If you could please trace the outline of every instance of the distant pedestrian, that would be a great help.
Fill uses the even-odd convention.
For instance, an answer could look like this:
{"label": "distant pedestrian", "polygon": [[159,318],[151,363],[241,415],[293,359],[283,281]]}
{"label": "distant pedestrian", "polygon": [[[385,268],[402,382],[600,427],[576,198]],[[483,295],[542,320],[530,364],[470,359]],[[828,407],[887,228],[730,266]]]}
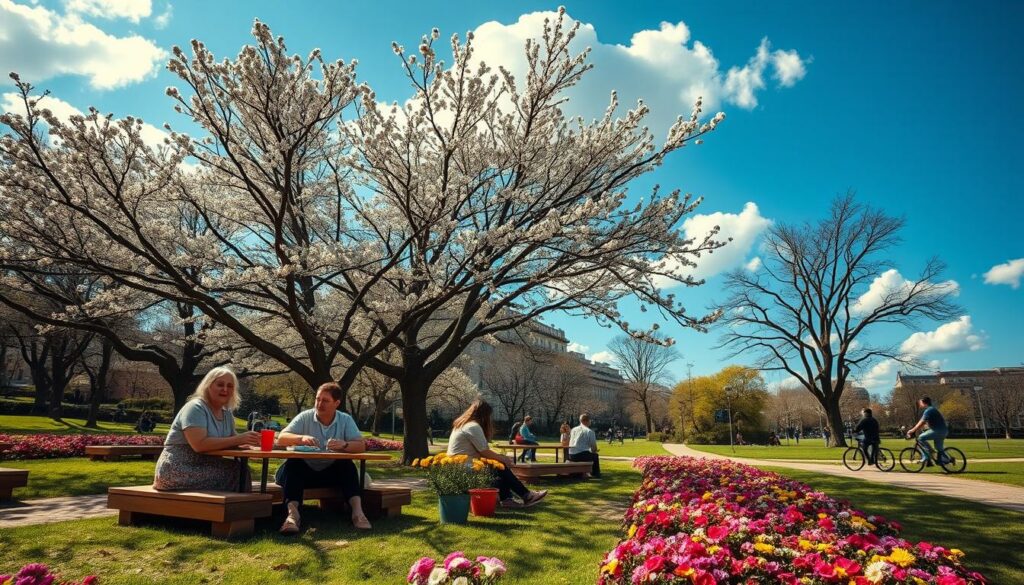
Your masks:
{"label": "distant pedestrian", "polygon": [[797,428],[794,435],[796,443],[796,445],[799,445],[801,434],[801,429]]}
{"label": "distant pedestrian", "polygon": [[826,446],[829,446],[831,433],[830,432],[828,428],[823,428],[822,431],[822,435]]}

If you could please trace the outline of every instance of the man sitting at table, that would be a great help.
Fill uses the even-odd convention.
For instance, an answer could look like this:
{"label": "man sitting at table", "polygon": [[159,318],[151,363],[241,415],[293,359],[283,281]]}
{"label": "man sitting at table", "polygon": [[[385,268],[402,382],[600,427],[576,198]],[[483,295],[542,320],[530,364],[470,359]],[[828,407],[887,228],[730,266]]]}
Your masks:
{"label": "man sitting at table", "polygon": [[569,461],[578,462],[589,461],[593,463],[591,474],[592,479],[601,477],[596,434],[593,430],[589,428],[590,420],[589,415],[585,413],[580,415],[579,420],[580,424],[572,429],[570,433],[568,456]]}
{"label": "man sitting at table", "polygon": [[[305,488],[340,487],[351,508],[353,525],[357,528],[368,530],[371,526],[362,509],[361,500],[362,489],[355,464],[350,460],[304,459],[289,459],[277,470],[276,481],[282,488],[288,515],[280,530],[281,534],[297,534],[300,528],[300,509]],[[361,453],[366,451],[366,445],[352,417],[346,413],[339,411],[342,393],[339,384],[326,382],[317,389],[314,409],[305,410],[294,417],[276,439],[279,446],[307,445],[334,452]]]}

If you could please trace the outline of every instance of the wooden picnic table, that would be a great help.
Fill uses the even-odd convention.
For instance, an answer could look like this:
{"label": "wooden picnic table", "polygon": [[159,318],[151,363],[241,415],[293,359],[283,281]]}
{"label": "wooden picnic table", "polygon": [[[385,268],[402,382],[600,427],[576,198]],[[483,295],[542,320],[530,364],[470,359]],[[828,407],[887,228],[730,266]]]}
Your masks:
{"label": "wooden picnic table", "polygon": [[555,458],[555,462],[558,463],[559,453],[563,450],[570,448],[566,445],[558,444],[540,444],[536,445],[522,444],[515,444],[497,443],[496,446],[500,447],[503,452],[507,449],[511,449],[516,456],[516,451],[531,449],[549,449],[554,450]]}
{"label": "wooden picnic table", "polygon": [[364,485],[366,461],[387,461],[392,459],[391,455],[368,453],[349,453],[326,451],[295,451],[277,448],[269,451],[265,451],[258,449],[228,449],[204,452],[204,455],[234,457],[241,463],[239,485],[239,492],[246,492],[246,471],[249,458],[263,459],[260,485],[260,493],[266,493],[270,459],[313,459],[346,460],[359,461],[359,485]]}

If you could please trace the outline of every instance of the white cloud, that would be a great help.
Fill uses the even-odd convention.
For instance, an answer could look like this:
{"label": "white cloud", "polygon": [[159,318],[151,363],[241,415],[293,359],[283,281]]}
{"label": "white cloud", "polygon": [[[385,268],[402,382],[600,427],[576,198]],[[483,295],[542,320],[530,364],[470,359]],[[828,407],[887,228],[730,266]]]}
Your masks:
{"label": "white cloud", "polygon": [[[39,99],[38,107],[48,109],[59,119],[66,120],[73,115],[84,115],[82,111],[67,102],[51,96],[46,96]],[[152,147],[162,145],[167,134],[163,130],[147,123],[143,123],[140,133],[142,140]],[[19,94],[11,92],[0,95],[0,112],[12,112],[24,115],[24,105]]]}
{"label": "white cloud", "polygon": [[67,0],[66,5],[68,13],[82,14],[110,19],[125,18],[137,24],[142,18],[149,17],[152,11],[151,0]]}
{"label": "white cloud", "polygon": [[984,283],[998,285],[1000,284],[1007,285],[1014,289],[1019,289],[1021,280],[1024,275],[1024,258],[1014,259],[1002,264],[995,265],[984,274]]}
{"label": "white cloud", "polygon": [[903,354],[910,356],[919,356],[941,352],[976,351],[984,348],[985,340],[983,331],[975,334],[970,316],[964,315],[955,321],[941,325],[932,331],[914,333],[903,342],[900,349]]}
{"label": "white cloud", "polygon": [[886,359],[875,364],[865,375],[860,378],[860,383],[870,391],[875,390],[887,390],[892,388],[895,383],[899,362],[892,359]]}
{"label": "white cloud", "polygon": [[[895,269],[890,269],[874,279],[866,292],[857,299],[852,308],[855,313],[860,314],[869,313],[897,295],[903,294],[913,283],[905,278]],[[948,293],[954,295],[959,295],[959,284],[952,280],[939,284],[935,293]]]}
{"label": "white cloud", "polygon": [[[708,214],[697,214],[684,221],[683,228],[686,237],[700,241],[716,226],[721,228],[715,239],[722,241],[732,238],[725,246],[711,253],[705,253],[695,260],[697,267],[680,270],[684,275],[688,273],[699,279],[708,278],[717,274],[743,266],[750,268],[754,261],[746,261],[752,248],[763,231],[771,224],[771,220],[764,218],[755,203],[748,202],[739,214],[719,212]],[[660,277],[654,280],[659,287],[671,287],[676,281]],[[680,269],[676,263],[670,263],[669,268]]]}
{"label": "white cloud", "polygon": [[748,261],[744,266],[746,270],[751,272],[755,272],[761,267],[762,263],[760,257],[755,257]]}
{"label": "white cloud", "polygon": [[173,7],[169,1],[163,12],[162,12],[153,19],[153,24],[156,29],[165,29],[170,23],[173,12]]}
{"label": "white cloud", "polygon": [[94,88],[110,89],[146,79],[154,75],[168,54],[151,41],[138,35],[114,36],[89,23],[85,22],[75,13],[60,14],[41,6],[30,6],[16,3],[11,0],[0,0],[0,71],[16,71],[27,81],[35,82],[62,75],[79,75],[87,77]]}
{"label": "white cloud", "polygon": [[589,359],[594,362],[599,362],[609,364],[613,363],[615,358],[613,354],[609,351],[601,351],[589,356]]}
{"label": "white cloud", "polygon": [[[612,89],[617,90],[622,104],[632,108],[641,97],[652,110],[647,122],[656,136],[662,135],[681,113],[688,116],[697,97],[703,97],[704,112],[714,112],[724,101],[749,110],[757,105],[756,94],[765,87],[763,76],[770,68],[780,87],[791,86],[804,76],[806,62],[795,50],[771,52],[768,39],[762,40],[753,58],[744,67],[733,67],[724,76],[710,46],[693,39],[685,22],[662,22],[658,30],[644,30],[634,33],[628,45],[601,43],[594,25],[583,23],[570,48],[576,53],[587,47],[593,49],[589,60],[595,67],[568,93],[570,100],[564,107],[569,114],[592,118],[603,115]],[[514,74],[521,89],[528,68],[522,50],[527,38],[541,38],[545,18],[556,20],[555,12],[536,12],[522,15],[513,25],[493,21],[482,24],[475,31],[476,57],[495,67],[500,64]],[[574,21],[566,15],[566,22],[571,26]]]}
{"label": "white cloud", "polygon": [[568,351],[576,352],[586,354],[590,346],[583,345],[579,343],[575,342],[570,342],[567,347]]}

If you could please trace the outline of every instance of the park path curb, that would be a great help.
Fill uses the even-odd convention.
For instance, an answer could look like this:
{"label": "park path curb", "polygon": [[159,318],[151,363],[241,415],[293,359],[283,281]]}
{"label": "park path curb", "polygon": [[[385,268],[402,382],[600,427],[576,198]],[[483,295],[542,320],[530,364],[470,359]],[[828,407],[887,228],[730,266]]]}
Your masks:
{"label": "park path curb", "polygon": [[675,455],[709,459],[724,459],[752,465],[770,465],[817,472],[831,475],[894,485],[1016,511],[1024,513],[1024,487],[1013,486],[983,481],[958,478],[940,474],[916,474],[897,472],[882,472],[876,469],[869,469],[853,472],[840,465],[790,462],[725,456],[698,451],[681,444],[663,444],[664,448]]}

